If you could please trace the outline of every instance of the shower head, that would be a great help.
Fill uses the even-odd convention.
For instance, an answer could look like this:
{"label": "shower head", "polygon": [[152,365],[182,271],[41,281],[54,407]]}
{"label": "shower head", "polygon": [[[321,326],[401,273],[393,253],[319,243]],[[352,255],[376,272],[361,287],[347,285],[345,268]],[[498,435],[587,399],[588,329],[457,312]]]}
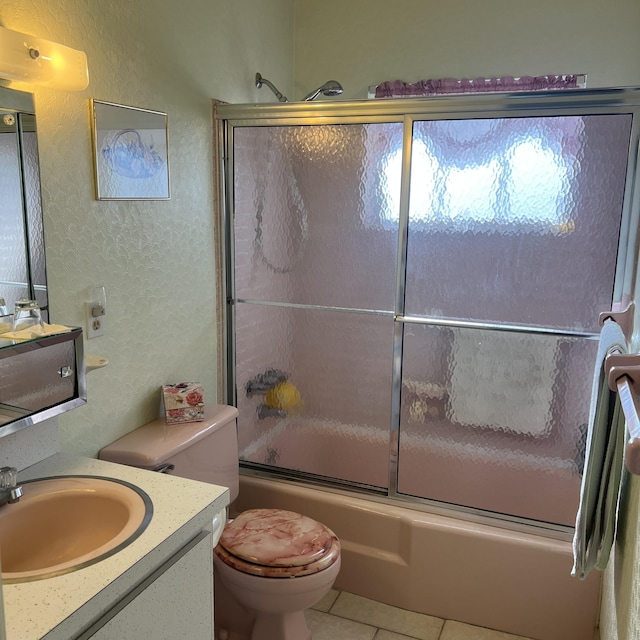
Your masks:
{"label": "shower head", "polygon": [[[306,101],[311,101],[316,99],[321,94],[328,97],[339,95],[343,93],[343,87],[336,80],[330,80],[310,93],[301,100]],[[255,85],[258,89],[265,85],[273,92],[280,102],[288,102],[288,99],[268,80],[262,77],[260,73],[256,73],[255,80]]]}
{"label": "shower head", "polygon": [[260,88],[265,85],[273,92],[280,102],[288,102],[288,99],[268,80],[262,77],[260,73],[256,73],[255,80],[255,87]]}
{"label": "shower head", "polygon": [[337,81],[333,80],[329,80],[324,84],[320,87],[316,89],[303,98],[303,101],[311,101],[316,99],[321,93],[325,96],[329,97],[339,95],[343,93],[343,87]]}

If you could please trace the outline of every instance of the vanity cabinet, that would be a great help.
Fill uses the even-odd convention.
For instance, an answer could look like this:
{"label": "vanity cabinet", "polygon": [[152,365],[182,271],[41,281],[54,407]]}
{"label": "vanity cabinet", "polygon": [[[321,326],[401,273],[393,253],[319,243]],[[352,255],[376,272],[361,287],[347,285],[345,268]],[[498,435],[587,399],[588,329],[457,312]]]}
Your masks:
{"label": "vanity cabinet", "polygon": [[7,435],[25,427],[52,417],[86,402],[86,391],[83,352],[82,329],[74,328],[67,332],[20,341],[5,340],[0,334],[0,435]]}
{"label": "vanity cabinet", "polygon": [[212,536],[210,532],[203,532],[161,566],[102,617],[86,632],[78,636],[77,640],[140,640],[148,638],[155,640],[186,638],[190,640],[211,640],[213,636],[213,585],[212,562]]}
{"label": "vanity cabinet", "polygon": [[58,453],[19,473],[19,481],[67,475],[94,476],[113,479],[132,484],[147,494],[153,505],[153,515],[146,529],[132,542],[116,553],[100,561],[71,572],[50,578],[3,585],[7,640],[211,640],[213,636],[213,579],[212,536],[217,536],[224,521],[223,514],[229,502],[229,490],[224,487],[99,460]]}

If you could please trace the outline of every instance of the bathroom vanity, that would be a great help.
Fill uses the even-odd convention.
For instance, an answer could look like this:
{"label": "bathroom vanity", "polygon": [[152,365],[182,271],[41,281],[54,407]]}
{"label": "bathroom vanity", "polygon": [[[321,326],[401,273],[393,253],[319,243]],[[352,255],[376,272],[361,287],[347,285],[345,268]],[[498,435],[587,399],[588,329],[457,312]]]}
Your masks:
{"label": "bathroom vanity", "polygon": [[24,470],[19,476],[19,481],[63,475],[86,475],[113,478],[136,485],[149,496],[153,505],[153,517],[142,534],[122,550],[96,563],[62,575],[3,586],[7,640],[83,640],[91,638],[98,640],[137,640],[148,637],[156,640],[183,637],[193,640],[210,640],[213,636],[213,594],[212,529],[225,525],[221,514],[229,502],[228,489],[222,487],[97,460],[57,454]]}

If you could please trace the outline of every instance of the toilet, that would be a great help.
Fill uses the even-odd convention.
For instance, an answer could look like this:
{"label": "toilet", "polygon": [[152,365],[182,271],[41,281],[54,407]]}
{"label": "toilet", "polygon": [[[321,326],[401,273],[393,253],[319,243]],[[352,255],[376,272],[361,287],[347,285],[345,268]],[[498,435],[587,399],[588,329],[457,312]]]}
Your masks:
{"label": "toilet", "polygon": [[[304,515],[279,509],[252,509],[243,512],[217,531],[214,523],[214,550],[213,554],[216,610],[216,639],[221,640],[311,640],[303,612],[318,603],[331,589],[340,569],[340,543],[335,534],[324,525]],[[100,459],[175,475],[229,487],[231,503],[237,498],[239,486],[238,450],[236,424],[238,412],[235,407],[223,405],[205,405],[204,421],[170,425],[162,418],[137,429],[99,451]]]}

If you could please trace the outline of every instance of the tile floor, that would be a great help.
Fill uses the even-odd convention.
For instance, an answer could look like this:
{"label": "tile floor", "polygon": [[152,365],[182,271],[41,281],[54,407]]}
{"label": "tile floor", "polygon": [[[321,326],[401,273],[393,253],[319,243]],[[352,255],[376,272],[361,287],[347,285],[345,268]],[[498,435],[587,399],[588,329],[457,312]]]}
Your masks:
{"label": "tile floor", "polygon": [[397,608],[345,592],[332,590],[317,606],[306,612],[306,618],[313,640],[531,640],[526,638],[505,633],[408,611]]}

